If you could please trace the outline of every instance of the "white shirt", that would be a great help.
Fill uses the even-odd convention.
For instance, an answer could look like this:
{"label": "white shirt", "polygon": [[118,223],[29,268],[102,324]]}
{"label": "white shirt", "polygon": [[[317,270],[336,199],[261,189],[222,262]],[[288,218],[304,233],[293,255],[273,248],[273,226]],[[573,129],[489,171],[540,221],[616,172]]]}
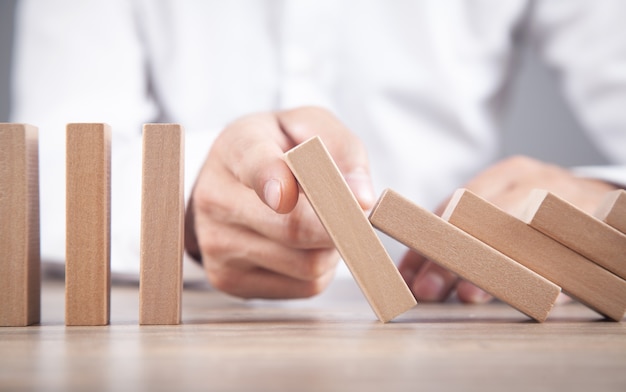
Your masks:
{"label": "white shirt", "polygon": [[[187,194],[216,134],[237,117],[254,112],[318,104],[331,110],[366,143],[377,192],[390,186],[430,209],[499,156],[501,115],[522,36],[532,41],[545,61],[557,71],[571,105],[597,145],[616,166],[592,172],[626,184],[626,34],[622,34],[626,13],[625,1],[425,0],[421,1],[327,0],[271,1],[122,0],[29,0],[19,3],[14,75],[13,121],[32,123],[40,128],[42,254],[45,260],[64,260],[65,188],[64,133],[67,122],[106,122],[112,126],[112,270],[135,274],[139,266],[141,124],[158,121],[177,122],[186,127],[186,184]],[[400,249],[391,252],[397,260]]]}

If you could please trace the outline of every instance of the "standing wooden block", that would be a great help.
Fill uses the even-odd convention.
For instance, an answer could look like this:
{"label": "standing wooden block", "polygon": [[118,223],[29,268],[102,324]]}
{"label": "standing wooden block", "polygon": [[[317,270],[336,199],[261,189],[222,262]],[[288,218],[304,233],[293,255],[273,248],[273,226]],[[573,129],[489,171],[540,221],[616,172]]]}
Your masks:
{"label": "standing wooden block", "polygon": [[469,234],[560,286],[567,294],[601,314],[616,321],[622,320],[626,311],[626,281],[620,278],[565,246],[538,231],[516,218],[504,212],[494,205],[465,189],[458,189],[441,217]]}
{"label": "standing wooden block", "polygon": [[181,318],[183,238],[184,222],[184,132],[181,126],[176,124],[145,124],[143,130],[142,216],[141,227],[140,311],[139,318],[140,324],[162,325],[171,324],[180,324]]}
{"label": "standing wooden block", "polygon": [[428,211],[414,204],[392,190],[386,190],[371,213],[370,220],[375,227],[406,245],[423,256],[439,264],[536,320],[541,322],[546,319],[560,291],[559,287],[537,274]]}
{"label": "standing wooden block", "polygon": [[370,224],[344,179],[319,137],[314,137],[285,153],[285,159],[294,174],[312,206],[324,226],[378,318],[383,322],[387,322],[416,305],[416,301]]}
{"label": "standing wooden block", "polygon": [[598,208],[595,213],[594,216],[608,224],[621,232],[626,234],[626,190],[622,189],[609,192],[607,194]]}
{"label": "standing wooden block", "polygon": [[40,319],[40,285],[39,199],[38,156],[38,129],[30,125],[1,123],[0,128],[0,326],[25,326],[38,323]]}
{"label": "standing wooden block", "polygon": [[626,280],[626,235],[603,222],[586,213],[564,200],[545,190],[532,190],[528,203],[522,215],[522,219],[533,227],[567,246]]}
{"label": "standing wooden block", "polygon": [[95,123],[67,124],[66,155],[66,221],[66,325],[105,325],[109,324],[110,306],[110,175],[111,131],[108,125]]}

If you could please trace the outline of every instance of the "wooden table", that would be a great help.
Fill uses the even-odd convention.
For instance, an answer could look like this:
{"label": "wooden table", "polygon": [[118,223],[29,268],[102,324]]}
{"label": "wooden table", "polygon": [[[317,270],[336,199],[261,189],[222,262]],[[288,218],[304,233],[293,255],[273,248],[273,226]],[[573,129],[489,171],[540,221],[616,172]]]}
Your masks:
{"label": "wooden table", "polygon": [[356,287],[349,281],[338,281],[321,297],[305,301],[240,301],[203,288],[185,288],[182,326],[138,326],[138,288],[134,285],[114,285],[112,293],[111,325],[106,327],[64,327],[63,281],[46,279],[42,291],[42,325],[23,328],[0,328],[0,390],[99,391],[189,391],[200,390],[249,391],[279,390],[300,391],[351,391],[374,390],[385,392],[403,390],[535,391],[539,390],[626,391],[626,326],[622,323],[601,321],[595,313],[577,304],[559,305],[544,324],[535,323],[506,305],[498,303],[480,306],[469,306],[452,303],[440,305],[419,305],[390,324],[379,323]]}

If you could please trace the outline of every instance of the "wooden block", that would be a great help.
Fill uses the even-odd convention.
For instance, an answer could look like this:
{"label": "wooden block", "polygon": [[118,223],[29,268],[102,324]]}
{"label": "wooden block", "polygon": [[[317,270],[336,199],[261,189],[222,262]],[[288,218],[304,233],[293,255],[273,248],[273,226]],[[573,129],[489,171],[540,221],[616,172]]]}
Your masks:
{"label": "wooden block", "polygon": [[181,318],[183,244],[184,216],[184,129],[178,124],[145,124],[143,130],[142,214],[141,230],[140,305],[139,323],[154,325],[180,324]]}
{"label": "wooden block", "polygon": [[110,317],[110,177],[111,130],[108,125],[95,123],[67,124],[66,145],[66,268],[66,325],[108,325]]}
{"label": "wooden block", "polygon": [[574,250],[626,280],[626,235],[603,222],[584,212],[573,205],[545,190],[533,190],[521,216],[523,220],[533,227]]}
{"label": "wooden block", "polygon": [[387,322],[416,305],[416,300],[396,268],[370,224],[329,153],[319,137],[314,137],[285,153],[285,159],[324,226],[378,318],[383,322]]}
{"label": "wooden block", "polygon": [[595,213],[594,216],[608,224],[621,232],[626,234],[626,190],[620,189],[612,192],[608,192]]}
{"label": "wooden block", "polygon": [[560,291],[559,287],[551,282],[440,218],[434,214],[414,204],[392,190],[386,190],[371,213],[370,220],[375,227],[399,241],[425,257],[437,263],[536,320],[541,322],[546,319]]}
{"label": "wooden block", "polygon": [[32,125],[3,123],[0,126],[0,326],[26,326],[40,322],[40,289],[41,285],[40,270],[39,211],[38,142],[38,129]]}
{"label": "wooden block", "polygon": [[494,205],[465,189],[459,189],[455,193],[443,214],[442,218],[476,238],[558,285],[570,296],[608,318],[618,321],[622,319],[626,311],[626,281],[620,278],[565,246],[531,227],[520,220],[504,212]]}

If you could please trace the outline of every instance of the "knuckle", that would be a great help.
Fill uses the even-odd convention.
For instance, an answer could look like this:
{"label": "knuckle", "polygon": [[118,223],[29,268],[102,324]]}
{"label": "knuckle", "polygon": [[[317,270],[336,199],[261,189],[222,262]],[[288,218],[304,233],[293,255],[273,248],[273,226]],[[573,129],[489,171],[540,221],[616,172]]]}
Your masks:
{"label": "knuckle", "polygon": [[302,289],[301,293],[303,298],[308,298],[313,297],[320,294],[327,288],[331,281],[331,276],[330,278],[328,274],[318,278],[314,280],[306,282],[302,285]]}
{"label": "knuckle", "polygon": [[317,217],[312,211],[307,211],[298,205],[286,218],[286,223],[284,227],[285,232],[284,234],[289,244],[301,248],[306,248],[319,247],[326,245],[325,238],[327,236]]}
{"label": "knuckle", "polygon": [[307,257],[303,259],[303,261],[300,265],[299,275],[307,281],[314,281],[323,277],[332,271],[337,264],[339,258],[334,248],[332,251],[324,250],[311,251]]}
{"label": "knuckle", "polygon": [[538,165],[538,161],[530,157],[523,155],[514,155],[504,160],[503,163],[506,166],[510,166],[515,168],[524,169],[533,169]]}
{"label": "knuckle", "polygon": [[218,290],[233,295],[238,295],[238,290],[240,286],[239,282],[240,280],[240,273],[236,270],[229,268],[221,263],[217,263],[213,265],[205,267],[207,278],[211,285]]}

